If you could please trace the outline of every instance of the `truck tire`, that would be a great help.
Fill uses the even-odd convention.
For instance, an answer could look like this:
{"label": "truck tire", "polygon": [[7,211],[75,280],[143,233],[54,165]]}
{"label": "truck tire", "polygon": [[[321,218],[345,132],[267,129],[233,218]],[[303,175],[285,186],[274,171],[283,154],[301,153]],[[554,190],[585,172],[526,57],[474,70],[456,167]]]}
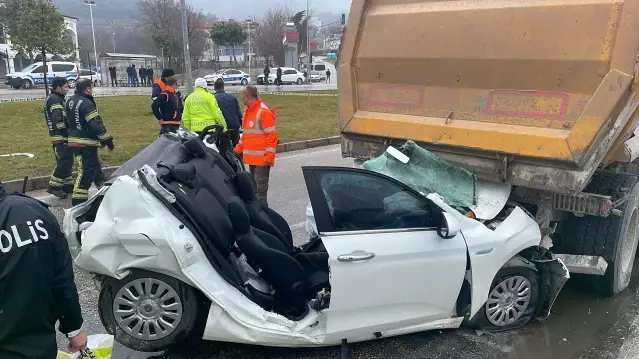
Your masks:
{"label": "truck tire", "polygon": [[568,252],[577,255],[600,256],[607,260],[608,265],[605,275],[595,280],[595,289],[606,295],[610,296],[620,293],[628,287],[637,249],[637,238],[639,234],[639,210],[638,206],[639,186],[639,181],[636,176],[625,174],[596,174],[585,190],[587,192],[610,196],[615,201],[629,194],[627,201],[619,208],[623,211],[621,216],[598,217],[592,216],[577,217],[573,216],[568,221],[566,229],[566,244],[572,250]]}

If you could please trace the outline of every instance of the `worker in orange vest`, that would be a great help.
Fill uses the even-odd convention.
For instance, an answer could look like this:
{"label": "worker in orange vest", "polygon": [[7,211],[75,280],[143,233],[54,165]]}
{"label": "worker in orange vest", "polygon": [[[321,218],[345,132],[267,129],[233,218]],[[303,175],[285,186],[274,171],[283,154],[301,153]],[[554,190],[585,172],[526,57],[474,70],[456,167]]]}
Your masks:
{"label": "worker in orange vest", "polygon": [[259,98],[258,89],[253,85],[249,85],[242,91],[242,100],[246,108],[242,122],[243,134],[238,145],[234,148],[235,152],[242,155],[244,164],[249,165],[249,170],[255,181],[257,189],[256,194],[257,199],[268,205],[267,200],[267,195],[270,172],[270,168],[274,165],[276,149],[278,143],[275,122],[276,112],[268,108],[266,104]]}

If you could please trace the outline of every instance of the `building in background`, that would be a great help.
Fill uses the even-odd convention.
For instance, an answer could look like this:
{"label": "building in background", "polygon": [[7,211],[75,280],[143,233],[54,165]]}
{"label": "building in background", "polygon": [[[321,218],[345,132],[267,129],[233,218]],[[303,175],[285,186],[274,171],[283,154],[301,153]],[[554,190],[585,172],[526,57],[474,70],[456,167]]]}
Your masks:
{"label": "building in background", "polygon": [[[8,34],[4,28],[0,27],[0,77],[4,77],[8,73],[19,71],[33,62],[27,56],[20,56],[11,46],[10,34]],[[75,57],[79,60],[78,37],[77,26],[78,18],[63,15],[67,33],[72,42],[75,49]],[[47,59],[53,59],[53,54],[47,54]]]}

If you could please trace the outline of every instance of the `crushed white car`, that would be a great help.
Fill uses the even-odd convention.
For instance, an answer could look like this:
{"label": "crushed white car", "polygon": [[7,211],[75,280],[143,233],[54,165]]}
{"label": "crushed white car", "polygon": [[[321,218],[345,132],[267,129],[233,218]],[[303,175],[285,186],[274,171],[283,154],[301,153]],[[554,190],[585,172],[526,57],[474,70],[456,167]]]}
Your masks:
{"label": "crushed white car", "polygon": [[220,155],[199,139],[165,135],[119,169],[114,178],[85,204],[66,210],[64,228],[77,265],[96,275],[100,283],[99,314],[106,328],[121,344],[139,351],[159,351],[190,335],[208,340],[285,347],[325,346],[369,340],[427,330],[459,327],[464,323],[481,329],[500,330],[515,328],[548,315],[553,302],[569,275],[564,265],[540,245],[541,237],[537,223],[524,209],[505,203],[488,222],[469,218],[437,193],[425,193],[386,175],[366,169],[309,166],[302,168],[312,206],[312,215],[317,234],[305,245],[294,247],[290,228],[281,216],[255,199],[254,182],[231,154]]}

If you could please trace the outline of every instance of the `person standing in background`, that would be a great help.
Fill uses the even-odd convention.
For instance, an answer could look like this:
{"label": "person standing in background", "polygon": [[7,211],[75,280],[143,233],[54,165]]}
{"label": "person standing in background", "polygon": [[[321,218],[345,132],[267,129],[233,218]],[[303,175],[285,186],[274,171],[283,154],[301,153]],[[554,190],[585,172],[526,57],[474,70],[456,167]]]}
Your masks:
{"label": "person standing in background", "polygon": [[330,69],[327,68],[326,73],[326,83],[331,83],[331,73]]}
{"label": "person standing in background", "polygon": [[146,86],[146,81],[147,77],[146,75],[145,68],[144,67],[140,67],[139,72],[140,83],[142,87]]}
{"label": "person standing in background", "polygon": [[188,96],[184,102],[184,110],[182,116],[182,123],[184,128],[199,134],[208,126],[215,125],[219,125],[223,127],[223,131],[218,137],[218,148],[221,153],[225,153],[229,146],[229,139],[227,131],[227,124],[217,102],[216,97],[211,94],[207,91],[207,81],[203,78],[197,78],[194,83],[195,87],[193,92]]}
{"label": "person standing in background", "polygon": [[148,66],[146,73],[147,77],[147,86],[151,86],[154,82],[154,72],[151,66]]}
{"label": "person standing in background", "polygon": [[108,69],[112,87],[117,87],[117,71],[116,67],[112,64],[111,65]]}
{"label": "person standing in background", "polygon": [[52,146],[56,161],[56,166],[50,178],[49,184],[47,192],[59,198],[64,199],[69,194],[73,192],[73,183],[72,172],[74,161],[74,157],[73,150],[68,148],[68,128],[65,110],[64,109],[64,101],[69,89],[67,79],[62,77],[55,77],[52,82],[52,91],[45,101],[44,115],[47,125]]}
{"label": "person standing in background", "polygon": [[244,104],[247,108],[242,121],[243,135],[234,151],[238,154],[242,155],[243,162],[249,166],[249,170],[256,183],[256,198],[268,207],[267,194],[269,183],[270,169],[274,165],[277,145],[278,142],[275,121],[276,114],[274,110],[269,109],[265,103],[260,99],[257,87],[253,85],[249,85],[242,91],[242,99]]}
{"label": "person standing in background", "polygon": [[175,133],[179,129],[181,118],[181,114],[178,96],[176,93],[178,86],[178,81],[174,78],[169,78],[166,82],[165,89],[154,100],[152,104],[152,110],[160,125],[160,135],[165,134],[170,132]]}
{"label": "person standing in background", "polygon": [[277,86],[281,86],[282,84],[282,71],[281,67],[278,66],[276,73],[276,84]]}
{"label": "person standing in background", "polygon": [[132,64],[132,66],[131,73],[134,87],[138,87],[139,82],[138,77],[137,68],[136,70],[135,64]]}
{"label": "person standing in background", "polygon": [[131,87],[133,85],[132,80],[132,76],[131,71],[132,67],[130,66],[129,65],[126,69],[127,77],[128,80],[127,81],[129,87]]}
{"label": "person standing in background", "polygon": [[229,138],[232,145],[234,148],[239,142],[239,136],[242,114],[239,104],[238,99],[234,96],[225,92],[225,85],[222,79],[218,78],[214,83],[215,95],[218,105],[223,115],[227,125]]}
{"label": "person standing in background", "polygon": [[268,86],[269,84],[270,68],[269,70],[268,64],[267,64],[264,70],[264,84]]}
{"label": "person standing in background", "polygon": [[109,135],[99,114],[93,95],[93,85],[89,79],[80,79],[76,84],[75,95],[69,98],[65,103],[65,108],[69,125],[69,132],[68,143],[79,163],[80,172],[76,180],[72,198],[72,207],[88,201],[90,187],[94,182],[98,188],[103,184],[105,180],[98,154],[98,147],[107,147],[110,152],[114,150],[113,138]]}

